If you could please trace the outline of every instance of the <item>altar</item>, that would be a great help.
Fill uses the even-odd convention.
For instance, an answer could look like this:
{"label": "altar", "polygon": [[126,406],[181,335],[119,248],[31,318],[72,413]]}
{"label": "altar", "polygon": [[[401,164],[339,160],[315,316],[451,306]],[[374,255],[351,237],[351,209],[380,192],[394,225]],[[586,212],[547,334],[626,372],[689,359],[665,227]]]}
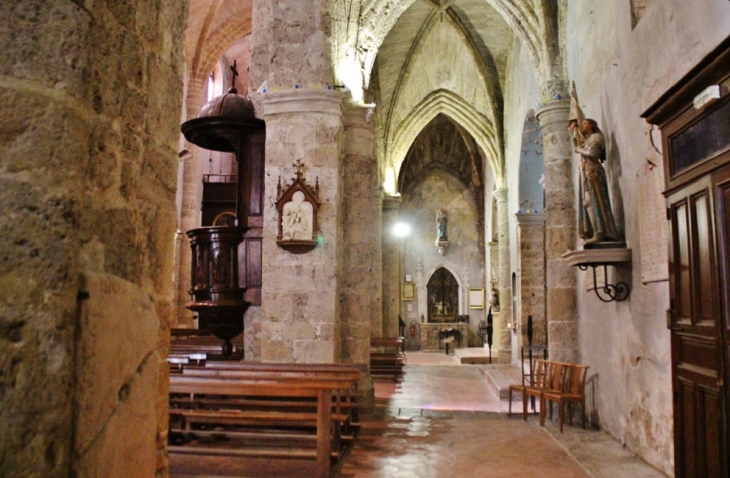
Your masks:
{"label": "altar", "polygon": [[443,345],[440,350],[439,343],[440,345],[439,337],[452,336],[457,337],[451,345],[452,349],[458,347],[468,347],[469,331],[468,324],[459,322],[453,322],[451,323],[424,323],[420,324],[420,335],[421,351],[435,351],[444,350]]}

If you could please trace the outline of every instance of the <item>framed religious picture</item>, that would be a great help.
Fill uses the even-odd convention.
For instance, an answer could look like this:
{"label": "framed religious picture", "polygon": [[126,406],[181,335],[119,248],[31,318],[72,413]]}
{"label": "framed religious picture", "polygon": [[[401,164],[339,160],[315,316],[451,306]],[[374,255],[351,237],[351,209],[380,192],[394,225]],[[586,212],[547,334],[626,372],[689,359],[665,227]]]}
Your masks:
{"label": "framed religious picture", "polygon": [[485,305],[485,293],[484,288],[469,288],[468,293],[468,304],[469,309],[484,309]]}
{"label": "framed religious picture", "polygon": [[316,247],[318,243],[318,231],[317,212],[320,205],[319,198],[319,185],[317,180],[314,187],[308,184],[303,176],[303,165],[299,159],[295,165],[296,175],[291,184],[286,184],[282,187],[280,177],[277,186],[277,198],[276,205],[279,216],[278,223],[277,245],[295,254],[304,253]]}
{"label": "framed religious picture", "polygon": [[401,300],[406,301],[415,300],[416,294],[415,284],[413,283],[404,282],[401,286]]}

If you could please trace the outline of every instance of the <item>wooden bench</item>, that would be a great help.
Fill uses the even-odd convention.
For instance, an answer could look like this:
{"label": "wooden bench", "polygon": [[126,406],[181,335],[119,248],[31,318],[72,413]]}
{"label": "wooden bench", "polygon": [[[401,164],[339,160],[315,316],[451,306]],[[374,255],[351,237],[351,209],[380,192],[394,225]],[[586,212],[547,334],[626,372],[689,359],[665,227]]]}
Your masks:
{"label": "wooden bench", "polygon": [[[183,463],[193,464],[199,459],[225,456],[228,463],[239,459],[239,466],[245,466],[246,459],[253,458],[310,460],[314,465],[314,476],[328,477],[330,472],[333,446],[338,446],[333,424],[347,419],[347,415],[333,413],[332,395],[337,390],[346,388],[351,381],[346,378],[293,377],[277,376],[265,379],[258,376],[252,378],[230,377],[199,377],[171,375],[170,386],[171,399],[189,396],[190,400],[185,408],[179,401],[172,401],[170,412],[170,447],[171,467]],[[237,406],[235,400],[268,399],[271,405],[267,408],[254,410],[243,406]],[[277,400],[288,403],[295,401],[316,403],[316,406],[304,406],[299,408],[275,406]],[[182,445],[176,443],[188,441]]]}
{"label": "wooden bench", "polygon": [[204,330],[194,329],[179,329],[171,329],[170,355],[198,353],[206,354],[210,360],[241,360],[243,357],[243,336],[239,335],[231,340],[234,347],[231,356],[225,357],[222,354],[224,341]]}
{"label": "wooden bench", "polygon": [[405,341],[403,337],[379,337],[370,339],[371,354],[370,355],[370,373],[373,378],[392,377],[393,381],[397,381],[402,374],[402,369],[406,360],[405,353]]}
{"label": "wooden bench", "polygon": [[[186,376],[209,377],[237,379],[264,379],[275,378],[290,379],[296,381],[303,380],[335,378],[344,380],[345,387],[335,390],[333,396],[333,413],[343,413],[347,414],[347,420],[341,424],[340,436],[344,440],[350,440],[354,438],[354,432],[360,425],[358,403],[359,396],[358,383],[362,376],[364,366],[352,364],[309,364],[275,363],[229,362],[207,362],[204,367],[188,366],[183,368],[182,373]],[[254,407],[263,406],[270,406],[270,403],[249,402],[240,404]],[[292,407],[301,407],[301,402],[288,404]]]}

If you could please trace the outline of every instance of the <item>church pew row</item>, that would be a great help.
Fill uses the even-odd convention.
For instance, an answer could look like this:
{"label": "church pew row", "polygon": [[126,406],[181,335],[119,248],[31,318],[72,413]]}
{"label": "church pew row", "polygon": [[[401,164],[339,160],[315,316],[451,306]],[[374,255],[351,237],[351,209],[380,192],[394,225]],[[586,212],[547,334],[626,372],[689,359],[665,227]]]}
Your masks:
{"label": "church pew row", "polygon": [[[345,386],[334,391],[333,396],[333,413],[343,413],[347,414],[347,420],[342,424],[340,432],[343,439],[350,440],[354,437],[354,432],[359,426],[358,400],[360,395],[357,388],[363,369],[361,365],[335,364],[308,364],[225,362],[208,362],[203,366],[197,366],[191,365],[182,367],[182,375],[192,377],[210,377],[234,379],[286,379],[296,381],[305,381],[328,378],[343,379]],[[244,404],[250,407],[268,406],[266,402],[262,404],[255,401],[249,401]],[[288,407],[301,408],[302,402],[288,403]]]}
{"label": "church pew row", "polygon": [[403,337],[379,337],[370,339],[371,354],[370,355],[370,373],[373,378],[392,378],[393,381],[397,381],[402,375],[405,358],[405,343]]}
{"label": "church pew row", "polygon": [[222,357],[222,349],[224,341],[204,330],[194,329],[178,329],[171,329],[170,355],[192,354],[195,353],[207,354],[209,359],[216,360],[241,360],[243,357],[243,335],[238,335],[231,340],[233,346],[233,353],[227,357]]}
{"label": "church pew row", "polygon": [[[184,375],[171,376],[170,391],[170,458],[171,468],[208,462],[221,464],[219,458],[229,466],[245,467],[253,459],[276,460],[297,459],[297,470],[303,459],[305,465],[313,466],[311,476],[329,476],[330,459],[338,459],[343,445],[341,434],[352,417],[351,409],[337,404],[338,391],[353,389],[360,377],[327,376],[304,372],[268,372],[204,369],[198,367]],[[244,474],[255,472],[249,469]]]}

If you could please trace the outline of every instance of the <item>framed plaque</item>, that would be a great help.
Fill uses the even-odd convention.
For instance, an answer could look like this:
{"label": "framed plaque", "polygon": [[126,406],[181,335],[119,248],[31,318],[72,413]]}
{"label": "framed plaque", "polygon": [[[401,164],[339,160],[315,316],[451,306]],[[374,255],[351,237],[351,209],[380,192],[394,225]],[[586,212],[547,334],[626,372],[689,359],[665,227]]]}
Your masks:
{"label": "framed plaque", "polygon": [[468,304],[469,309],[484,309],[485,305],[485,295],[484,288],[469,288],[468,295]]}

